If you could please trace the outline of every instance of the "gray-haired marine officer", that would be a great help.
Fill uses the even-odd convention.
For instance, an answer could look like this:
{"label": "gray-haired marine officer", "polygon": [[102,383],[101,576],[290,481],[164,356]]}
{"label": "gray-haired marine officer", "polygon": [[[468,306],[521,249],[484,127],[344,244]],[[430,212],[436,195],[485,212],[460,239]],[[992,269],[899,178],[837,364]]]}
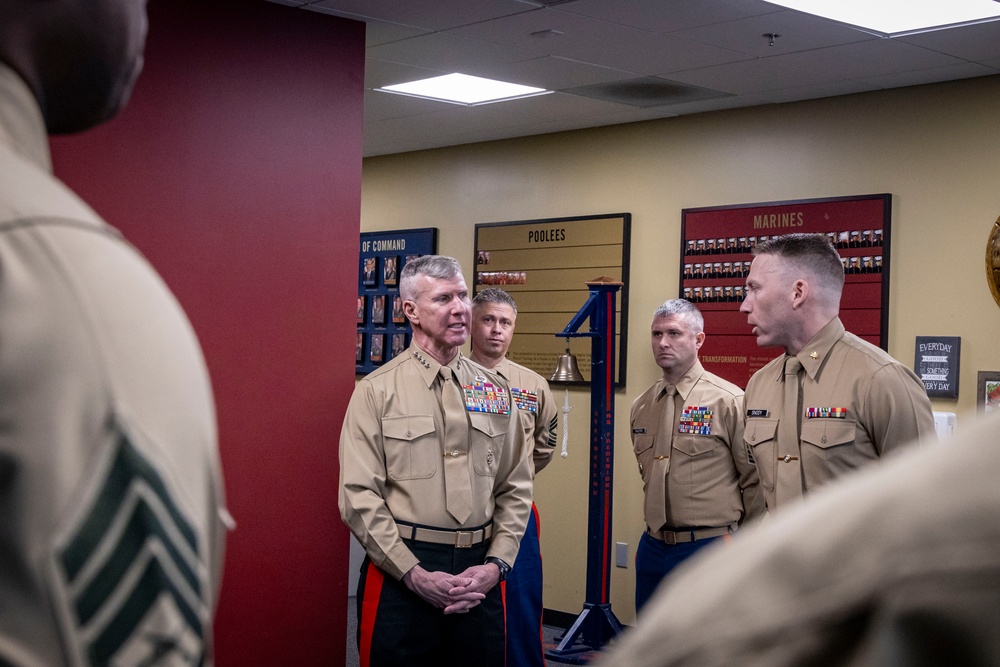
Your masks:
{"label": "gray-haired marine officer", "polygon": [[504,666],[504,613],[499,584],[514,565],[531,504],[531,450],[503,379],[466,359],[458,350],[470,334],[470,301],[459,263],[451,257],[426,256],[408,260],[401,273],[400,288],[405,312],[414,334],[409,350],[360,380],[349,404],[340,439],[340,515],[366,550],[357,597],[359,650],[363,664],[375,666],[476,664],[500,667]]}

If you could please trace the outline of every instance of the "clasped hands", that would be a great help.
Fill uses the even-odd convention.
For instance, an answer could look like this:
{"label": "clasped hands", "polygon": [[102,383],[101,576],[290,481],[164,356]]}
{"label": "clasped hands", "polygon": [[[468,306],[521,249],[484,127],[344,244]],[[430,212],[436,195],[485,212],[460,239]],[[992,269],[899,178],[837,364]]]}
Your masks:
{"label": "clasped hands", "polygon": [[466,613],[478,605],[486,597],[486,593],[498,583],[500,574],[497,566],[492,564],[484,564],[470,567],[463,572],[455,575],[439,571],[428,571],[417,564],[403,576],[403,582],[408,588],[430,604],[443,610],[443,614]]}

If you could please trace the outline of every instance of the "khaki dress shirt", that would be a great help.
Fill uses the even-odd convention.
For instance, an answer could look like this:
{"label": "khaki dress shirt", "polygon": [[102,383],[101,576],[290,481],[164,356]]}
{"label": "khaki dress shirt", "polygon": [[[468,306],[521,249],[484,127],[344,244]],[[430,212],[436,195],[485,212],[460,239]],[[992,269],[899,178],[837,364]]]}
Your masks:
{"label": "khaki dress shirt", "polygon": [[[809,492],[843,473],[867,464],[920,437],[933,438],[935,433],[931,406],[923,384],[915,374],[882,350],[846,331],[838,317],[834,318],[796,355],[804,368],[801,372],[800,455],[804,492]],[[752,452],[769,510],[776,509],[775,489],[778,461],[775,438],[783,401],[783,371],[785,354],[769,363],[751,377],[746,392],[747,416],[744,437]],[[827,408],[846,409],[842,414],[822,416]]]}
{"label": "khaki dress shirt", "polygon": [[0,665],[141,664],[187,656],[189,662],[212,665],[212,622],[222,566],[225,516],[213,399],[201,350],[185,314],[151,266],[52,174],[43,120],[29,88],[9,69],[0,64]]}
{"label": "khaki dress shirt", "polygon": [[530,409],[530,399],[515,406],[524,428],[526,437],[533,446],[532,456],[535,475],[542,470],[551,460],[557,441],[556,429],[558,421],[557,408],[547,381],[535,371],[504,358],[492,370],[506,380],[512,391],[519,389],[532,393],[535,399],[534,410]]}
{"label": "khaki dress shirt", "polygon": [[[764,502],[757,489],[757,472],[748,459],[743,442],[743,393],[740,388],[706,371],[698,360],[676,386],[674,424],[670,432],[663,432],[661,424],[667,400],[665,380],[660,379],[635,400],[631,409],[630,422],[634,451],[646,490],[654,456],[669,456],[666,490],[666,524],[668,528],[721,527],[761,516],[764,511]],[[684,409],[689,405],[711,411],[710,433],[677,433]],[[664,528],[647,516],[646,523],[653,532]]]}
{"label": "khaki dress shirt", "polygon": [[[470,529],[493,522],[493,534],[488,556],[496,556],[513,566],[531,507],[532,477],[530,446],[514,408],[506,414],[467,411],[462,414],[443,414],[439,373],[441,365],[414,343],[405,353],[361,379],[348,405],[340,440],[340,509],[342,518],[365,549],[374,564],[397,580],[419,562],[399,536],[395,521],[448,530]],[[457,420],[467,427],[469,442],[468,472],[472,491],[472,515],[461,525],[447,512],[444,473],[444,437],[446,420]],[[499,377],[459,354],[449,364],[462,384],[472,386],[478,379],[508,387]]]}
{"label": "khaki dress shirt", "polygon": [[677,569],[646,607],[640,623],[598,664],[602,667],[797,667],[809,665],[839,665],[855,667],[904,667],[941,665],[984,666],[1000,664],[1000,484],[1000,457],[997,450],[1000,415],[991,415],[977,424],[967,425],[948,441],[910,447],[885,462],[836,481],[756,527],[741,531],[729,543],[709,548]]}

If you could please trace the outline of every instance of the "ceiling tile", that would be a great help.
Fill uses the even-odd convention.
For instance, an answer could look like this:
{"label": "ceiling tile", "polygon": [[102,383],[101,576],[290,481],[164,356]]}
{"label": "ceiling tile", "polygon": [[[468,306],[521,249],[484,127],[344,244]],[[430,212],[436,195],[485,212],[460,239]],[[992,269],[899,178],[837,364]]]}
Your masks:
{"label": "ceiling tile", "polygon": [[[831,21],[799,12],[785,10],[765,15],[729,21],[682,31],[676,34],[690,40],[725,48],[758,57],[766,57],[857,42],[878,39],[874,35]],[[773,46],[764,34],[776,34]]]}
{"label": "ceiling tile", "polygon": [[[489,42],[507,45],[640,74],[648,74],[686,69],[700,65],[720,64],[747,58],[747,56],[722,48],[576,15],[546,9],[535,12],[520,14],[451,30],[450,33]],[[543,32],[552,36],[541,38],[536,35]],[[546,31],[557,31],[562,34],[554,34]]]}
{"label": "ceiling tile", "polygon": [[569,3],[554,6],[552,10],[581,15],[648,31],[663,33],[776,12],[784,11],[782,7],[756,0],[618,0],[611,2],[604,0],[576,0]]}
{"label": "ceiling tile", "polygon": [[831,76],[801,69],[774,64],[771,59],[757,59],[753,60],[668,74],[664,77],[698,86],[739,95],[755,94],[759,92],[827,83],[837,79]]}
{"label": "ceiling tile", "polygon": [[1000,20],[969,26],[959,29],[935,31],[897,38],[895,40],[972,61],[980,62],[1000,58]]}
{"label": "ceiling tile", "polygon": [[958,64],[963,62],[957,58],[887,38],[881,38],[863,42],[777,56],[766,60],[771,63],[806,69],[840,79],[853,79]]}
{"label": "ceiling tile", "polygon": [[521,12],[536,11],[536,7],[511,0],[436,0],[432,2],[397,0],[322,0],[309,3],[312,7],[379,19],[385,21],[437,31]]}

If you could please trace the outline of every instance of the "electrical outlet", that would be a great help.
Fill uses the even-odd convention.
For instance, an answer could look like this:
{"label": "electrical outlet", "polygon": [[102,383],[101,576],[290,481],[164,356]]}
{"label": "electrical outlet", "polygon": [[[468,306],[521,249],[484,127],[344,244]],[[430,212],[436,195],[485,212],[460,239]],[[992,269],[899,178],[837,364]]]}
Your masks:
{"label": "electrical outlet", "polygon": [[616,542],[615,547],[615,566],[621,568],[627,568],[628,556],[628,544],[624,542]]}

